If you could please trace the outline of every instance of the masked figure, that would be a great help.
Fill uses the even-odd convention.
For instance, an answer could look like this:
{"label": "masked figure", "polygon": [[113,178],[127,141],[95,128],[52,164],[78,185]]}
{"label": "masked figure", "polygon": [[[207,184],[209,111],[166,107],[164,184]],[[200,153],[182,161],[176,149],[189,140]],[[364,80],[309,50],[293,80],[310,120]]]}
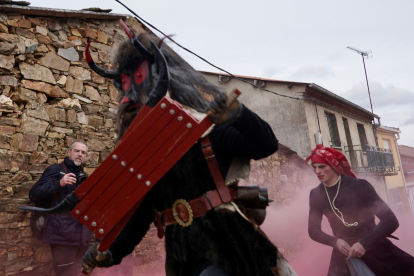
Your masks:
{"label": "masked figure", "polygon": [[[197,118],[208,116],[216,126],[203,135],[209,138],[209,142],[199,141],[172,167],[150,191],[124,228],[107,251],[99,252],[97,244],[90,248],[83,260],[84,268],[113,266],[120,263],[123,257],[131,253],[147,232],[151,224],[155,219],[160,234],[165,233],[166,263],[166,275],[296,275],[287,263],[278,253],[277,249],[260,230],[256,222],[248,219],[244,212],[233,202],[222,204],[218,195],[216,182],[208,165],[208,158],[215,157],[219,175],[225,180],[233,158],[239,158],[245,160],[264,158],[275,152],[279,146],[277,140],[269,125],[238,101],[226,107],[226,96],[208,82],[182,59],[166,47],[159,38],[148,34],[140,34],[136,36],[124,25],[126,32],[131,39],[120,45],[116,59],[116,71],[111,71],[98,67],[91,58],[87,46],[86,53],[89,66],[100,75],[114,79],[115,86],[122,91],[120,102],[116,129],[118,140],[122,142],[122,137],[128,127],[140,111],[146,105],[153,106],[165,94],[181,104]],[[213,153],[209,157],[204,155],[203,150],[211,146]],[[236,177],[231,183],[238,182]]]}

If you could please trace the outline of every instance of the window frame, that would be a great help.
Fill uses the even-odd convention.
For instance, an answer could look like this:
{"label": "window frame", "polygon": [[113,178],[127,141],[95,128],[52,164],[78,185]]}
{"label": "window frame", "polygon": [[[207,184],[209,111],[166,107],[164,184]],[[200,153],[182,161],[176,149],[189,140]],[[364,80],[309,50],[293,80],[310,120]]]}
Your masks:
{"label": "window frame", "polygon": [[[358,123],[356,123],[357,127],[357,129],[360,141],[361,148],[364,153],[366,152],[366,149],[368,145],[368,140],[367,138],[364,124]],[[365,140],[363,139],[360,138],[365,138]],[[365,137],[362,137],[363,136]]]}
{"label": "window frame", "polygon": [[342,149],[342,145],[340,137],[337,119],[335,114],[327,111],[325,111],[325,117],[327,118],[327,122],[330,136],[330,146],[334,148],[337,148]]}

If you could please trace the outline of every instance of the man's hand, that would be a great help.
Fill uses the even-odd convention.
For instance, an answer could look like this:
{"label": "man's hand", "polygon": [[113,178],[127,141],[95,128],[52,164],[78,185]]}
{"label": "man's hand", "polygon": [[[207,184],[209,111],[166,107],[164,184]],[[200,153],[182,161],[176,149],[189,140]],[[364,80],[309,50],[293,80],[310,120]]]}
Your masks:
{"label": "man's hand", "polygon": [[336,248],[343,254],[347,256],[349,255],[350,248],[349,244],[345,241],[341,239],[337,239],[336,244]]}
{"label": "man's hand", "polygon": [[351,257],[360,258],[364,256],[366,252],[365,248],[358,242],[357,242],[350,248],[349,252],[349,256]]}
{"label": "man's hand", "polygon": [[113,265],[114,261],[112,254],[109,250],[103,251],[105,252],[100,252],[98,251],[99,247],[99,243],[97,241],[95,244],[90,247],[83,257],[82,262],[82,268],[89,274],[96,267],[109,267]]}
{"label": "man's hand", "polygon": [[63,187],[67,185],[74,185],[76,183],[77,179],[76,180],[76,175],[72,173],[67,173],[69,174],[65,174],[65,175],[60,181],[60,186]]}
{"label": "man's hand", "polygon": [[230,106],[227,106],[226,103],[228,97],[226,94],[220,93],[214,97],[214,100],[210,102],[210,108],[207,112],[208,117],[210,118],[211,122],[217,125],[222,125],[226,123],[230,123],[236,119],[239,114],[241,110],[241,106],[242,106],[238,100],[234,101]]}

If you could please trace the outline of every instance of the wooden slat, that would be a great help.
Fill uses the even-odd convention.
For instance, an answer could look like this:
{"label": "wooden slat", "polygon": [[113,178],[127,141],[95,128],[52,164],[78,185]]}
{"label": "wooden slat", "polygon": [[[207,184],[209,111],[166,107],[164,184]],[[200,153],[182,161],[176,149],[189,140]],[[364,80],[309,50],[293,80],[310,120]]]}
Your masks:
{"label": "wooden slat", "polygon": [[[136,140],[143,136],[149,128],[155,124],[158,120],[168,109],[172,105],[172,100],[165,98],[146,115],[151,114],[149,117],[142,120],[134,120],[130,127],[127,131],[122,140],[114,150],[92,174],[75,190],[75,194],[80,200],[77,206],[71,212],[72,216],[78,219],[85,214],[83,214],[107,187],[100,184],[99,182],[110,174],[111,174],[111,169],[117,164],[121,164],[123,156],[129,152],[133,146],[134,147]],[[84,199],[85,195],[89,193],[93,188],[93,193]],[[161,104],[166,104],[166,108],[161,108]],[[113,155],[117,155],[117,159],[112,158]],[[126,168],[123,167],[120,173]],[[97,186],[98,182],[100,186]]]}
{"label": "wooden slat", "polygon": [[[138,200],[148,193],[154,184],[158,182],[165,173],[177,162],[211,125],[211,122],[207,116],[195,129],[182,139],[175,141],[179,142],[173,150],[165,152],[162,147],[159,153],[163,153],[164,157],[156,168],[147,178],[144,178],[140,185],[134,190],[130,194],[114,212],[106,218],[100,228],[104,230],[104,233],[108,231],[132,208]],[[96,235],[100,238],[105,235],[95,231]],[[145,185],[146,181],[151,181],[151,186]],[[158,153],[155,154],[159,160]],[[135,181],[135,179],[131,179],[130,181]],[[127,183],[126,185],[131,185],[131,183]],[[166,152],[168,155],[165,157]]]}

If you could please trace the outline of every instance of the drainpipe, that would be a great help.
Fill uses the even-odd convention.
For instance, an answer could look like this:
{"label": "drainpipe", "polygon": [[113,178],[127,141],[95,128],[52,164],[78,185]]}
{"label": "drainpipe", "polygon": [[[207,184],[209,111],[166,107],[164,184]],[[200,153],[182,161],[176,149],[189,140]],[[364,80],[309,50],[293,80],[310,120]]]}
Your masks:
{"label": "drainpipe", "polygon": [[[378,138],[376,129],[377,129],[375,122],[375,116],[373,119],[374,123],[373,126],[373,130],[376,146],[378,149],[379,147]],[[391,200],[388,188],[386,181],[385,176],[382,176],[383,183],[385,184],[385,187],[387,195],[388,200],[391,205]],[[378,127],[382,126],[381,125],[380,120],[381,119],[377,118],[378,122]]]}
{"label": "drainpipe", "polygon": [[374,116],[373,121],[374,122],[373,126],[374,140],[375,138],[376,147],[379,147],[378,138],[376,129],[381,126],[380,120],[381,119],[377,118],[378,122],[378,125],[375,124],[375,118]]}

